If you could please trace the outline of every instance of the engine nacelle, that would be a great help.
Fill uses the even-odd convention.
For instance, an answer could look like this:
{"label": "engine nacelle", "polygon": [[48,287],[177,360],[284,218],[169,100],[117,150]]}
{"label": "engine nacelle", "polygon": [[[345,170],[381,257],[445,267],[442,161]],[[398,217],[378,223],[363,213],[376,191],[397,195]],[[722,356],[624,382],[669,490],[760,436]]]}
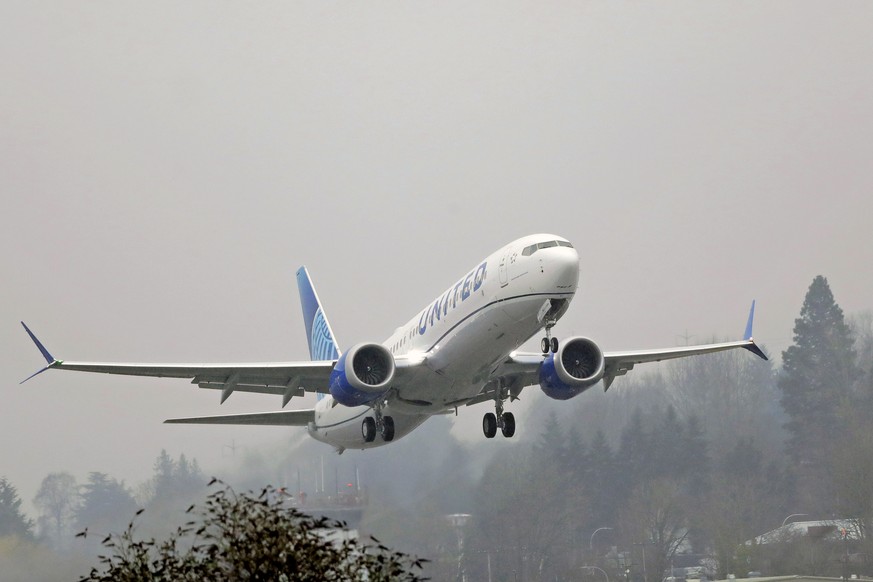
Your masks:
{"label": "engine nacelle", "polygon": [[329,384],[331,394],[338,403],[351,407],[367,404],[382,396],[389,388],[395,374],[395,364],[393,356],[386,348],[378,344],[359,344],[342,354],[330,375]]}
{"label": "engine nacelle", "polygon": [[578,337],[565,340],[561,343],[557,352],[548,356],[542,363],[539,373],[539,383],[544,393],[551,398],[561,400],[566,400],[576,396],[600,381],[604,374],[604,358],[601,350],[593,340],[583,337]]}

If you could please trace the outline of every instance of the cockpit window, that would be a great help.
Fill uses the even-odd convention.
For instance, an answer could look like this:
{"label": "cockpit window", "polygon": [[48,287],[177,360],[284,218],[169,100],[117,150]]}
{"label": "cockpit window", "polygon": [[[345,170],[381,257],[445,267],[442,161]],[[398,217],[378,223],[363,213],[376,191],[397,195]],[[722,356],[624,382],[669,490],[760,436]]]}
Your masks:
{"label": "cockpit window", "polygon": [[522,256],[529,256],[535,253],[539,249],[541,249],[559,246],[573,248],[572,244],[566,241],[548,241],[536,244],[530,245],[524,248],[522,252]]}

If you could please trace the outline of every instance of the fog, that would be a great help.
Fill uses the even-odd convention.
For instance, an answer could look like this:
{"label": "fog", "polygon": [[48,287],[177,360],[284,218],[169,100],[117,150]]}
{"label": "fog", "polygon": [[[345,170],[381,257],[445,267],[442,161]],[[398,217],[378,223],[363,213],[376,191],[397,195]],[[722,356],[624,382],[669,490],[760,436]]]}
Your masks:
{"label": "fog", "polygon": [[[186,362],[305,360],[308,354],[293,273],[307,265],[341,346],[383,339],[481,258],[520,235],[549,231],[571,239],[581,254],[580,290],[555,335],[586,334],[606,349],[664,347],[718,337],[739,338],[751,299],[758,300],[755,336],[775,357],[791,343],[792,327],[812,277],[825,274],[846,313],[869,310],[872,302],[873,130],[873,7],[868,2],[668,3],[315,3],[219,3],[198,1],[86,4],[11,2],[0,3],[0,193],[3,211],[0,232],[0,380],[2,387],[0,473],[14,483],[28,506],[46,473],[104,471],[131,484],[147,480],[160,450],[196,458],[206,474],[235,471],[243,452],[267,456],[302,438],[299,430],[261,427],[165,426],[168,417],[279,409],[280,399],[236,393],[219,409],[218,394],[178,381],[50,372],[18,385],[44,363],[17,321],[24,320],[58,359],[95,361]],[[453,427],[435,434],[473,455],[484,446],[513,447],[480,439],[482,406],[439,421]],[[511,409],[519,414],[519,444],[538,435],[544,408],[561,409],[533,387]],[[363,464],[390,457],[390,447],[343,462]],[[628,385],[621,378],[603,399]],[[311,406],[310,396],[288,406]]]}

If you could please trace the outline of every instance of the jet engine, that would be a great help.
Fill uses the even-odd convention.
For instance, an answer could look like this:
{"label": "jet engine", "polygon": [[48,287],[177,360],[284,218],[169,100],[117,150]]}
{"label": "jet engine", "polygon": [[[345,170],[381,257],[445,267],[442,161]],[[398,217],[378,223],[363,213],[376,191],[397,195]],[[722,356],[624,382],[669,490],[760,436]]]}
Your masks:
{"label": "jet engine", "polygon": [[329,384],[331,394],[338,403],[351,407],[367,404],[382,396],[389,388],[395,372],[395,362],[392,354],[382,345],[370,343],[371,344],[357,344],[341,355],[330,376]]}
{"label": "jet engine", "polygon": [[601,350],[593,340],[583,337],[576,337],[565,340],[561,343],[557,352],[549,355],[542,363],[539,373],[539,383],[544,393],[551,398],[561,400],[566,400],[576,396],[600,381],[604,374],[604,357]]}

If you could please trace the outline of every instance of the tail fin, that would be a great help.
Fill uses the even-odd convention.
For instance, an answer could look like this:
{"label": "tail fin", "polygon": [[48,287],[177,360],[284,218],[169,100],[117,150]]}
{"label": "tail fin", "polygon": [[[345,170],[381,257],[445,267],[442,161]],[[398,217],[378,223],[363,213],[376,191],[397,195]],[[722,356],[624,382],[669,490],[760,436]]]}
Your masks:
{"label": "tail fin", "polygon": [[310,350],[310,357],[312,361],[334,360],[339,359],[340,351],[329,323],[322,308],[306,267],[301,267],[297,272],[297,279],[305,327]]}

